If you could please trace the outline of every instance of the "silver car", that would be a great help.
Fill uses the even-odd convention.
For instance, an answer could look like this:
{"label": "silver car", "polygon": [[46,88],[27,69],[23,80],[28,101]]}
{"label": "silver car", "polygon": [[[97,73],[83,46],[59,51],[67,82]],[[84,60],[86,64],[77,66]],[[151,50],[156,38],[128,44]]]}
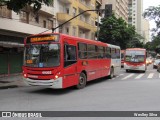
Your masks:
{"label": "silver car", "polygon": [[153,69],[157,69],[158,65],[160,62],[160,56],[157,56],[155,60],[154,61],[153,65]]}

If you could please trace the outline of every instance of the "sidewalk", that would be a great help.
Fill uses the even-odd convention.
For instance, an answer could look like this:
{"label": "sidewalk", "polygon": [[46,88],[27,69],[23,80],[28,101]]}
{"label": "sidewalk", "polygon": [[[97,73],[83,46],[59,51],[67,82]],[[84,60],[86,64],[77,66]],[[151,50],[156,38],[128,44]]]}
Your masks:
{"label": "sidewalk", "polygon": [[22,74],[18,74],[18,75],[2,76],[0,76],[0,89],[4,89],[13,88],[26,86],[25,82],[23,81]]}

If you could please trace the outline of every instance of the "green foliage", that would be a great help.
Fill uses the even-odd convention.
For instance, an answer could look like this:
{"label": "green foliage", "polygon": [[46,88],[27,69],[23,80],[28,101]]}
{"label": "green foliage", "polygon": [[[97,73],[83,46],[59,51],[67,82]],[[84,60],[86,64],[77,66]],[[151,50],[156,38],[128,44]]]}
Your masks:
{"label": "green foliage", "polygon": [[19,13],[17,12],[21,12],[19,11],[24,8],[24,7],[29,5],[30,7],[32,4],[34,12],[36,12],[41,9],[42,4],[45,4],[49,6],[49,4],[50,4],[54,1],[52,0],[0,0],[0,6],[8,6],[6,7],[10,10],[14,10],[12,11]]}
{"label": "green foliage", "polygon": [[153,32],[155,33],[152,33],[152,42],[146,44],[145,47],[148,49],[156,51],[158,53],[160,53],[160,50],[157,49],[160,49],[160,45],[159,47],[160,43],[160,5],[158,6],[151,6],[144,11],[143,15],[144,17],[154,21],[156,25],[156,28],[153,28],[152,31]]}
{"label": "green foliage", "polygon": [[129,41],[129,43],[127,45],[128,48],[143,48],[144,46],[143,42],[144,40],[144,36],[143,38],[140,34],[136,33],[133,37],[131,41]]}
{"label": "green foliage", "polygon": [[104,42],[111,44],[118,45],[122,48],[120,49],[126,49],[128,43],[131,41],[135,34],[135,28],[133,26],[129,25],[121,18],[116,18],[114,14],[110,17],[104,18],[101,20],[102,23],[100,27],[99,36],[99,40],[103,42]]}
{"label": "green foliage", "polygon": [[151,6],[144,11],[143,15],[144,17],[154,21],[156,25],[156,29],[155,27],[152,31],[156,32],[159,31],[160,27],[160,5],[156,7],[155,6]]}

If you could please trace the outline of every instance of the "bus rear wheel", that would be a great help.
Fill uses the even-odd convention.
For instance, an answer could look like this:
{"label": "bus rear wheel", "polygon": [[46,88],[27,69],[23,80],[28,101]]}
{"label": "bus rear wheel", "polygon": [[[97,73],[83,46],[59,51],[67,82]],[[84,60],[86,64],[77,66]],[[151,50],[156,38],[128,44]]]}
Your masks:
{"label": "bus rear wheel", "polygon": [[77,85],[76,84],[76,88],[81,89],[85,87],[86,85],[87,80],[86,75],[82,72],[79,77],[79,81]]}

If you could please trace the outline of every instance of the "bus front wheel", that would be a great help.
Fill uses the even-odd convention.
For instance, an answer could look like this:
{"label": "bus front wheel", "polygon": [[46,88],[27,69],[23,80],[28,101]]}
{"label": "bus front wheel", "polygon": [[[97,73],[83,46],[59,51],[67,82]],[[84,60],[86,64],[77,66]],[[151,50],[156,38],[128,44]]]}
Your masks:
{"label": "bus front wheel", "polygon": [[85,87],[86,85],[87,80],[86,75],[82,72],[79,77],[78,85],[76,85],[76,88],[81,89]]}

